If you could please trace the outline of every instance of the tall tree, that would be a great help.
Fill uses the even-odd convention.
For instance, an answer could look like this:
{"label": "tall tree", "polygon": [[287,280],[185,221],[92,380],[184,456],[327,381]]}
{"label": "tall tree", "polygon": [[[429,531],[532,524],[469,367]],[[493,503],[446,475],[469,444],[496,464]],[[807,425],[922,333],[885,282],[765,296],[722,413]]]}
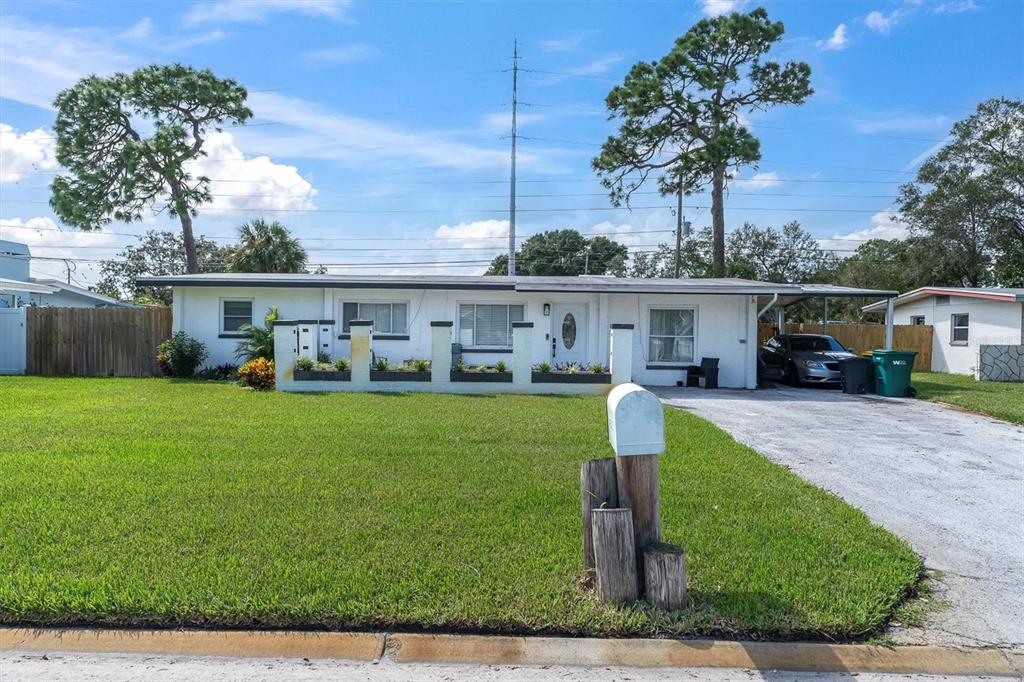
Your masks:
{"label": "tall tree", "polygon": [[239,227],[239,243],[231,257],[229,267],[231,272],[281,273],[295,273],[304,271],[307,261],[307,252],[282,224],[276,221],[269,223],[262,219],[256,219]]}
{"label": "tall tree", "polygon": [[592,163],[615,205],[628,204],[631,196],[654,172],[660,194],[689,193],[710,183],[712,191],[713,247],[714,275],[725,276],[725,238],[724,191],[730,176],[743,166],[757,163],[761,158],[759,142],[740,121],[743,113],[784,104],[802,104],[813,92],[810,86],[810,67],[804,62],[761,62],[761,58],[783,37],[784,24],[770,21],[767,12],[760,7],[746,14],[736,13],[700,21],[675,42],[673,49],[658,62],[639,62],[605,100],[611,117],[620,121],[619,133],[608,138]]}
{"label": "tall tree", "polygon": [[233,80],[217,78],[212,72],[176,64],[167,66],[153,65],[128,74],[120,72],[108,78],[89,76],[56,96],[56,157],[69,174],[57,176],[52,183],[50,205],[62,221],[83,230],[96,230],[114,220],[132,222],[142,219],[144,209],[168,213],[180,220],[187,273],[201,272],[192,223],[198,207],[211,200],[208,177],[189,174],[184,164],[205,154],[203,147],[208,129],[227,123],[244,123],[253,114],[245,105],[247,91]]}
{"label": "tall tree", "polygon": [[1024,129],[1024,104],[1018,100],[990,99],[980,104],[973,115],[955,124],[951,132],[952,141],[923,163],[914,182],[903,185],[897,203],[901,219],[908,224],[913,235],[930,246],[931,262],[941,265],[932,284],[952,284],[970,286],[1001,284],[1009,286],[1024,286]]}
{"label": "tall tree", "polygon": [[[117,298],[141,302],[171,305],[171,290],[165,287],[140,286],[136,282],[136,277],[147,276],[177,275],[185,272],[185,250],[182,235],[176,232],[151,230],[138,238],[138,243],[126,246],[113,258],[102,262],[100,266],[100,279],[95,288],[100,293]],[[195,242],[199,264],[202,270],[208,272],[226,271],[226,260],[233,250],[230,246],[221,246],[200,236]]]}
{"label": "tall tree", "polygon": [[[600,275],[605,274],[623,275],[625,271],[625,264],[629,254],[627,247],[604,236],[598,236],[588,239],[574,229],[560,229],[532,235],[521,244],[516,254],[516,274],[538,276],[574,276],[586,274]],[[507,255],[502,254],[494,259],[485,275],[506,275],[508,271]]]}
{"label": "tall tree", "polygon": [[769,227],[761,229],[749,223],[731,233],[728,240],[728,252],[730,268],[737,272],[745,270],[747,278],[770,282],[785,283],[803,283],[819,281],[828,277],[837,260],[834,255],[821,249],[819,242],[796,221],[790,221],[779,230]]}

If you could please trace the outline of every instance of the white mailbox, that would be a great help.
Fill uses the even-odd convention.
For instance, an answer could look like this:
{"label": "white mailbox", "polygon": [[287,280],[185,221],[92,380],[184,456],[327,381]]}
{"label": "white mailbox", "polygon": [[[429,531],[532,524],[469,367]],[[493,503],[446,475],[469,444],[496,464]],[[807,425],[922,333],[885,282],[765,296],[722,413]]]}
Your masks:
{"label": "white mailbox", "polygon": [[613,388],[607,399],[609,439],[616,456],[662,454],[665,450],[664,425],[664,415],[661,403],[654,394],[633,383],[624,383]]}

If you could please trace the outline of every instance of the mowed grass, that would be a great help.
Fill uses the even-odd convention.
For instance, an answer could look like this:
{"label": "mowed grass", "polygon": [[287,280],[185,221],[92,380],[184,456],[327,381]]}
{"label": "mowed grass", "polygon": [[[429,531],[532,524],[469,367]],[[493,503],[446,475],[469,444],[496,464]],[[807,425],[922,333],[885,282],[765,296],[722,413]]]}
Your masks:
{"label": "mowed grass", "polygon": [[977,381],[973,376],[929,372],[927,373],[913,373],[912,384],[918,392],[918,397],[929,400],[939,401],[1015,423],[1024,424],[1024,383]]}
{"label": "mowed grass", "polygon": [[920,562],[904,542],[870,523],[863,514],[737,443],[711,424],[678,410],[665,412],[669,450],[662,460],[663,537],[686,548],[692,607],[675,614],[602,605],[580,587],[579,462],[609,454],[603,398],[352,394],[307,395],[251,392],[232,385],[147,379],[72,379],[0,377],[0,620],[10,622],[344,628],[379,627],[612,635],[703,634],[786,637],[854,637],[878,629],[916,582]]}

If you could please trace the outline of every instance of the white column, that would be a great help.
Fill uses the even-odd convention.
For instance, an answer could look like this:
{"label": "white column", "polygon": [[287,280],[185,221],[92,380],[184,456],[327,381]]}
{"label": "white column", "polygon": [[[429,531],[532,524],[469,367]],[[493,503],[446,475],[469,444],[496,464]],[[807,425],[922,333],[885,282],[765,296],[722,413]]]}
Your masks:
{"label": "white column", "polygon": [[431,321],[431,359],[432,383],[445,383],[450,381],[450,374],[452,367],[452,337],[453,321]]}
{"label": "white column", "polygon": [[293,321],[284,321],[278,320],[273,323],[274,337],[274,348],[275,378],[277,390],[286,390],[293,379],[294,364],[297,357],[297,323]]}
{"label": "white column", "polygon": [[298,353],[300,357],[307,357],[315,362],[317,358],[318,331],[317,330],[318,320],[299,320],[297,323],[298,337]]}
{"label": "white column", "polygon": [[888,298],[886,302],[885,340],[885,350],[891,350],[893,346],[894,303],[894,298]]}
{"label": "white column", "polygon": [[612,386],[632,382],[633,339],[634,335],[634,325],[617,323],[610,326],[609,358],[611,373],[611,380]]}
{"label": "white column", "polygon": [[785,334],[785,308],[782,306],[778,306],[776,310],[778,315],[778,332],[780,335]]}
{"label": "white column", "polygon": [[371,358],[372,328],[372,320],[351,320],[350,324],[351,340],[351,379],[353,386],[366,387],[370,381],[369,377]]}
{"label": "white column", "polygon": [[513,386],[521,388],[529,388],[532,384],[532,365],[531,356],[532,350],[533,322],[513,322],[513,356],[512,360]]}

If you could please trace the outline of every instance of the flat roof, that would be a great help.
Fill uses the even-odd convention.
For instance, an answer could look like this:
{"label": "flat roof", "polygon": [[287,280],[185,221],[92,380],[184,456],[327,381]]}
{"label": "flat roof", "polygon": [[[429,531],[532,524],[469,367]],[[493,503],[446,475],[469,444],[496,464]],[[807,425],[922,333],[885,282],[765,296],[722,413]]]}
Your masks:
{"label": "flat roof", "polygon": [[779,296],[780,302],[786,304],[807,298],[824,296],[895,297],[899,292],[841,287],[822,284],[786,284],[763,282],[736,278],[662,279],[621,278],[612,276],[546,277],[518,276],[366,275],[316,274],[204,273],[200,274],[161,276],[146,276],[137,278],[138,284],[154,286],[241,287],[412,289],[471,290],[498,290],[528,292],[642,293],[688,293],[693,294]]}
{"label": "flat roof", "polygon": [[[895,298],[894,305],[898,306],[932,296],[938,295],[956,297],[999,301],[1012,303],[1024,301],[1024,288],[974,287],[922,287],[903,294]],[[861,308],[866,312],[873,312],[885,310],[885,302],[876,302]]]}

